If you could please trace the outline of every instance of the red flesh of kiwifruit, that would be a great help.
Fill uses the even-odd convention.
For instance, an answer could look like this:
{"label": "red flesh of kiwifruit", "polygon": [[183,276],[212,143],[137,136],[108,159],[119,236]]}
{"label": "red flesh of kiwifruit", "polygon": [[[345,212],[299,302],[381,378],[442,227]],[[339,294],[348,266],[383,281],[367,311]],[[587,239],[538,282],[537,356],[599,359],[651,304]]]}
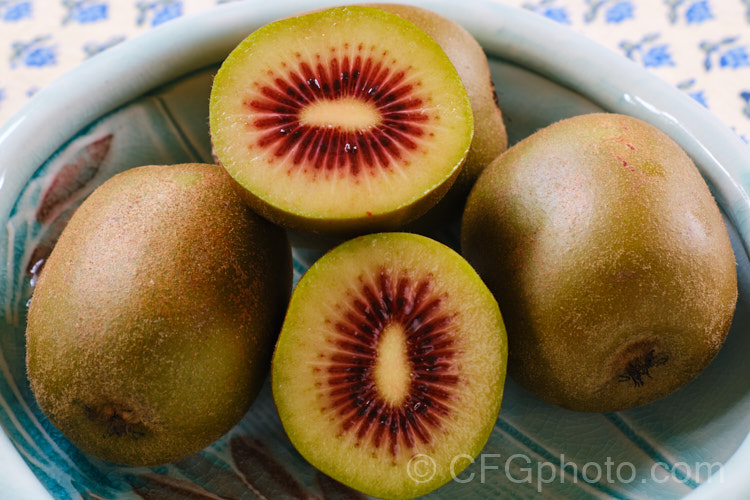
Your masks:
{"label": "red flesh of kiwifruit", "polygon": [[[328,391],[333,407],[341,418],[341,431],[356,433],[358,441],[367,440],[376,448],[387,446],[392,456],[396,456],[400,445],[414,448],[414,440],[429,443],[433,433],[440,431],[442,419],[451,413],[451,394],[445,388],[457,385],[460,377],[451,362],[454,355],[450,316],[440,309],[440,297],[430,297],[430,281],[426,280],[414,283],[406,275],[394,280],[386,270],[381,269],[375,290],[361,277],[362,290],[350,292],[352,300],[345,321],[335,321],[336,336],[334,342],[338,352],[328,357]],[[407,395],[400,405],[393,406],[380,395],[373,373],[379,339],[384,329],[394,323],[402,326],[405,333],[410,370],[413,374]]]}
{"label": "red flesh of kiwifruit", "polygon": [[[314,177],[320,171],[343,170],[354,176],[379,168],[389,169],[392,162],[409,158],[404,153],[418,149],[420,137],[432,134],[422,126],[431,117],[422,111],[423,99],[415,96],[415,83],[407,77],[408,69],[400,69],[393,73],[382,60],[373,65],[371,56],[364,59],[359,53],[352,60],[347,54],[339,60],[333,47],[326,63],[317,53],[314,68],[297,53],[298,67],[289,70],[286,63],[281,63],[289,72],[283,76],[268,75],[267,82],[255,83],[256,91],[248,96],[244,103],[254,120],[247,126],[261,132],[256,145],[263,149],[271,149],[276,158],[291,158],[287,163],[289,171],[300,170]],[[380,122],[366,130],[348,130],[341,126],[327,127],[302,123],[300,114],[306,106],[319,101],[333,101],[351,97],[362,103],[371,103],[380,117]],[[357,47],[357,52],[362,53],[362,44]]]}

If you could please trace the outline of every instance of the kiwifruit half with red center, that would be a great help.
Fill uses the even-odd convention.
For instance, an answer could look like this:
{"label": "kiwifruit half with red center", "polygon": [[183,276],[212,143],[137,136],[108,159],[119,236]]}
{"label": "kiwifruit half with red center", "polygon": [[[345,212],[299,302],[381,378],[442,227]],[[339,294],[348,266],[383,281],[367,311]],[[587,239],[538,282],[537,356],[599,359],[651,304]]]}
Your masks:
{"label": "kiwifruit half with red center", "polygon": [[311,266],[295,288],[272,362],[272,393],[283,425],[294,446],[312,465],[344,484],[376,497],[407,498],[424,494],[449,481],[481,451],[494,426],[500,408],[506,371],[507,347],[505,328],[496,301],[473,269],[453,250],[426,237],[407,233],[380,233],[355,238],[331,250]]}
{"label": "kiwifruit half with red center", "polygon": [[255,31],[236,47],[223,63],[214,80],[210,100],[210,130],[216,158],[245,191],[248,202],[259,213],[279,224],[294,229],[332,234],[343,234],[395,228],[424,213],[446,193],[458,174],[469,149],[473,134],[473,118],[470,101],[456,69],[436,42],[411,22],[377,8],[351,6],[335,8],[274,22]]}

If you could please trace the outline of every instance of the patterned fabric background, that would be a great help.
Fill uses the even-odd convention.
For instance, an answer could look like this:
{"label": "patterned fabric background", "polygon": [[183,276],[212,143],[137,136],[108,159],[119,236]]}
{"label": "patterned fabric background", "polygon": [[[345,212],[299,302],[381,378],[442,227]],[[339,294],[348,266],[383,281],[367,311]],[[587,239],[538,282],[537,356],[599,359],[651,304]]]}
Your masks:
{"label": "patterned fabric background", "polygon": [[[495,0],[524,8],[569,26],[617,52],[631,58],[688,94],[718,116],[746,141],[750,143],[750,0]],[[95,54],[172,19],[211,8],[228,0],[0,0],[0,124],[5,122],[39,89],[69,69]]]}

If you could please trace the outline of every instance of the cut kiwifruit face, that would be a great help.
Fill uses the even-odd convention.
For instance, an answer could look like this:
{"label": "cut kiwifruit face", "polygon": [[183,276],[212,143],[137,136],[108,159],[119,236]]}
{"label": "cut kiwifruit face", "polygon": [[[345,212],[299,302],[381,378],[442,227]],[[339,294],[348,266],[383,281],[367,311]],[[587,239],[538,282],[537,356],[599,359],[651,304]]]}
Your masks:
{"label": "cut kiwifruit face", "polygon": [[[507,352],[505,330],[497,303],[473,269],[455,251],[426,237],[405,233],[383,233],[355,238],[333,249],[314,264],[301,279],[293,294],[272,362],[272,391],[284,428],[294,445],[311,464],[330,476],[365,493],[384,498],[408,498],[424,494],[447,482],[470,462],[454,458],[477,455],[486,442],[498,416],[503,390]],[[433,467],[425,477],[424,466]]]}
{"label": "cut kiwifruit face", "polygon": [[210,130],[216,157],[243,189],[252,208],[266,217],[289,228],[332,234],[343,234],[395,228],[425,212],[443,196],[455,179],[468,152],[473,134],[473,117],[467,93],[455,68],[439,45],[415,25],[395,15],[370,7],[341,7],[270,23],[253,33],[228,56],[216,76],[210,97]]}

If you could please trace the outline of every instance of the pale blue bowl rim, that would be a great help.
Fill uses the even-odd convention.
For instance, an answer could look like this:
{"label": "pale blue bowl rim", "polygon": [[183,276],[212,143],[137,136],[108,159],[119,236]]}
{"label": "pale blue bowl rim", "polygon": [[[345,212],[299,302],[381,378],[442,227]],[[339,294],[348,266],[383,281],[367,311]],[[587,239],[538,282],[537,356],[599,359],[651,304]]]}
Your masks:
{"label": "pale blue bowl rim", "polygon": [[[559,24],[522,9],[486,0],[405,0],[401,2],[430,8],[459,22],[472,32],[488,53],[519,65],[580,93],[606,110],[632,115],[655,125],[675,139],[701,167],[703,173],[740,236],[746,252],[750,246],[750,197],[746,180],[750,180],[750,148],[719,119],[686,95],[626,58]],[[175,20],[95,56],[40,91],[0,129],[0,188],[4,194],[0,199],[0,220],[6,220],[21,190],[35,170],[76,133],[99,117],[158,86],[205,66],[219,62],[252,28],[299,11],[352,2],[337,0],[283,0],[275,2],[248,1],[225,4],[208,11]],[[688,499],[729,498],[750,490],[750,476],[744,471],[750,462],[750,436],[746,438],[724,467],[722,481],[707,482],[688,495]],[[46,493],[5,434],[0,434],[0,491],[18,491],[18,481],[25,481],[23,492],[30,498],[39,498]]]}

